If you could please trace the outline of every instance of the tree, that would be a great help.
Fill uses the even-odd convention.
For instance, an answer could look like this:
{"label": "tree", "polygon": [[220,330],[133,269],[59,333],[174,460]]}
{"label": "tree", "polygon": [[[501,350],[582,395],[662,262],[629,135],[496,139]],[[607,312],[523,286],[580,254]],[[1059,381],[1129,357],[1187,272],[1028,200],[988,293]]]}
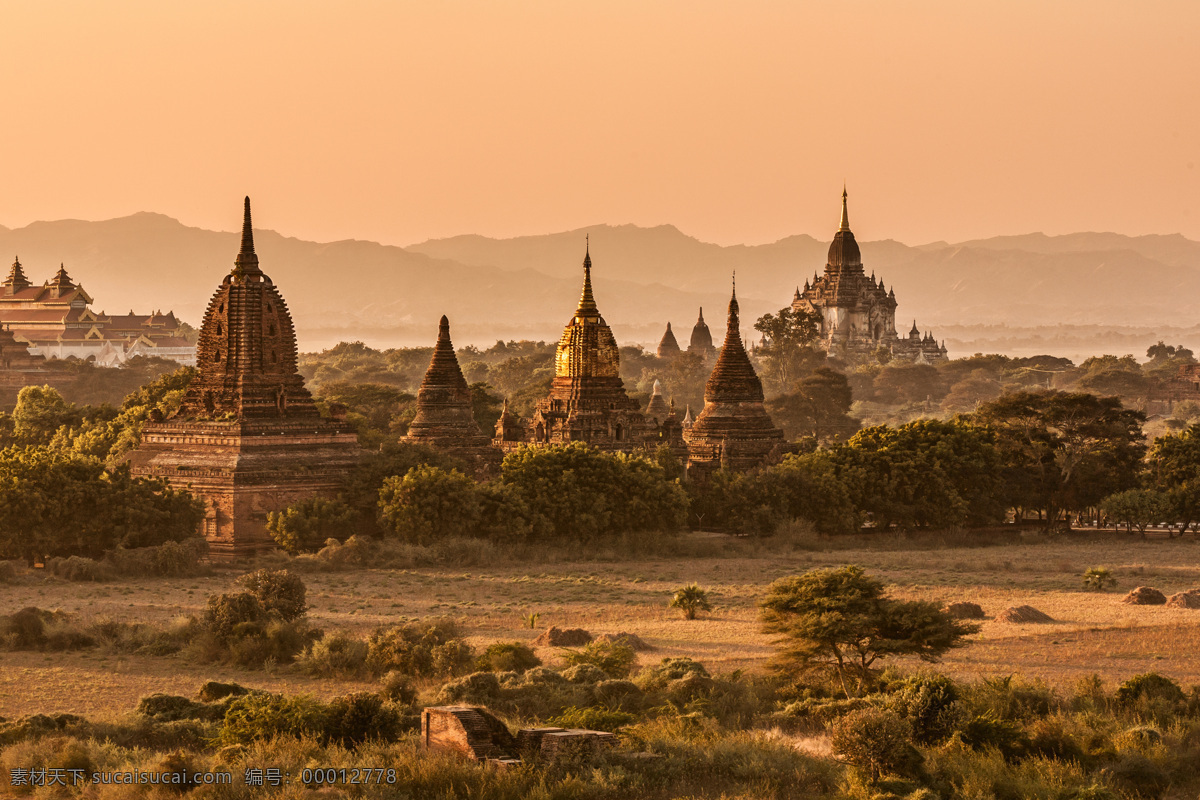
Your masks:
{"label": "tree", "polygon": [[939,401],[945,393],[941,376],[936,368],[927,364],[900,363],[892,362],[881,370],[875,378],[873,386],[876,401],[889,404],[922,403],[929,401]]}
{"label": "tree", "polygon": [[1044,510],[1047,525],[1056,524],[1063,511],[1093,508],[1106,496],[1136,486],[1141,459],[1146,450],[1141,425],[1146,420],[1144,413],[1124,408],[1118,398],[1054,391],[1023,391],[1007,394],[980,407],[969,419],[995,432],[1001,464],[1000,473],[1008,506]]}
{"label": "tree", "polygon": [[768,314],[759,318],[753,327],[763,335],[763,343],[756,353],[763,364],[763,377],[779,392],[793,386],[803,374],[824,362],[825,354],[813,346],[820,336],[820,316],[817,312],[784,308],[775,315]]}
{"label": "tree", "polygon": [[1171,502],[1170,516],[1176,521],[1182,523],[1182,530],[1186,531],[1192,524],[1200,520],[1200,424],[1192,424],[1185,431],[1156,438],[1147,459],[1150,480],[1155,489],[1169,494]]}
{"label": "tree", "polygon": [[827,367],[819,367],[796,383],[793,391],[768,401],[767,406],[773,418],[793,440],[798,436],[811,436],[820,441],[831,438],[851,436],[860,426],[860,421],[848,415],[853,399],[850,385],[845,375]]}
{"label": "tree", "polygon": [[884,596],[884,583],[867,575],[861,567],[852,565],[839,568],[811,570],[803,575],[780,579],[771,584],[759,604],[764,632],[776,635],[780,649],[776,666],[784,671],[825,670],[835,675],[847,697],[860,695],[875,678],[877,661],[894,656],[914,656],[931,663],[952,648],[965,645],[964,637],[980,630],[976,624],[952,618],[936,603],[925,601],[899,601]]}
{"label": "tree", "polygon": [[502,412],[503,398],[492,393],[493,387],[484,382],[476,382],[469,385],[471,398],[473,417],[483,433],[490,437],[493,432]]}
{"label": "tree", "polygon": [[1119,523],[1124,523],[1129,531],[1136,529],[1144,540],[1146,528],[1164,520],[1170,512],[1172,504],[1170,496],[1156,490],[1140,489],[1131,489],[1111,495],[1103,500],[1100,506],[1105,516]]}
{"label": "tree", "polygon": [[395,476],[385,480],[379,494],[379,519],[385,530],[411,543],[426,545],[446,536],[472,534],[480,519],[480,503],[475,483],[471,478],[456,470],[447,471],[435,466],[419,466],[411,469],[402,477]]}
{"label": "tree", "polygon": [[343,540],[352,535],[360,518],[360,514],[340,500],[315,497],[302,500],[279,512],[268,512],[267,529],[276,543],[288,553],[294,555],[319,549],[330,538]]}
{"label": "tree", "polygon": [[708,592],[695,583],[691,583],[675,590],[673,597],[669,604],[670,608],[680,608],[686,620],[694,620],[700,611],[708,612],[712,610],[712,606],[708,596]]}
{"label": "tree", "polygon": [[321,386],[318,400],[327,407],[336,404],[347,408],[346,420],[354,427],[360,443],[365,448],[376,449],[385,441],[394,438],[405,431],[415,412],[415,396],[394,386],[381,383],[356,383],[348,381],[330,381]]}
{"label": "tree", "polygon": [[84,414],[74,405],[66,402],[57,389],[45,386],[26,386],[19,391],[16,405],[12,413],[14,439],[21,443],[36,445],[47,445],[61,427],[80,426]]}

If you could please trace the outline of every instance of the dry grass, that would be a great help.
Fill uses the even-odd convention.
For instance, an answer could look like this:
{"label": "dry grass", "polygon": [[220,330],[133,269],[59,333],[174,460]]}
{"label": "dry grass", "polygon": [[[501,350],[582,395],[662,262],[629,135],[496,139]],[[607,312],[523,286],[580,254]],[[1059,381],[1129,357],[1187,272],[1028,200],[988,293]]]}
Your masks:
{"label": "dry grass", "polygon": [[[567,562],[454,569],[375,570],[306,575],[312,619],[319,627],[367,632],[377,625],[440,614],[458,618],[476,645],[500,639],[530,642],[547,626],[584,627],[595,634],[622,631],[637,634],[657,649],[640,657],[644,664],[669,656],[691,656],[719,671],[765,668],[773,646],[758,629],[755,602],[772,579],[815,568],[857,562],[890,582],[896,595],[948,602],[967,600],[981,604],[989,617],[970,646],[950,653],[942,667],[960,677],[1019,672],[1065,686],[1094,671],[1112,682],[1154,669],[1189,685],[1200,682],[1200,662],[1188,655],[1200,651],[1200,610],[1130,606],[1119,602],[1124,592],[1136,585],[1152,585],[1168,594],[1200,586],[1200,545],[1193,539],[1139,541],[1113,534],[1092,535],[1050,540],[1031,534],[1001,547],[957,547],[950,536],[941,542],[915,541],[835,542],[837,549],[815,541],[745,544],[742,555],[629,562]],[[0,653],[0,715],[64,711],[100,716],[127,711],[140,696],[158,691],[190,695],[207,679],[231,680],[268,689],[302,691],[328,696],[351,691],[355,684],[307,679],[285,668],[271,673],[192,665],[175,658],[115,657],[87,653]],[[208,594],[229,590],[240,571],[224,570],[210,577],[179,580],[142,579],[116,584],[72,584],[38,573],[0,587],[0,614],[30,605],[61,609],[88,618],[162,621],[199,611]],[[694,581],[709,589],[717,610],[690,623],[666,605],[675,587]],[[1032,604],[1057,620],[1049,624],[1017,625],[994,622],[990,617],[1006,607]],[[1120,584],[1108,593],[1083,592],[1079,575],[1090,566],[1110,567]],[[525,628],[524,615],[539,612],[538,630]],[[550,663],[558,656],[554,648],[539,648],[539,655]]]}

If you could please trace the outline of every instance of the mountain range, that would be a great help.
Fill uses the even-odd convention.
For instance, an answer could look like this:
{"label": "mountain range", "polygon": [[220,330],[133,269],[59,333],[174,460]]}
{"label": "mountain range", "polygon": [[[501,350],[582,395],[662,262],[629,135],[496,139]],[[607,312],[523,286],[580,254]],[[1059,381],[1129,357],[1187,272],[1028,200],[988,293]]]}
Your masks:
{"label": "mountain range", "polygon": [[[656,343],[669,319],[683,345],[702,305],[715,337],[722,334],[731,276],[735,272],[746,333],[757,316],[789,305],[795,289],[823,269],[828,243],[807,235],[794,235],[769,244],[723,246],[700,241],[671,226],[598,225],[567,232],[502,239],[470,235],[427,241],[403,247],[356,240],[316,243],[257,229],[254,239],[262,264],[290,304],[304,349],[325,346],[341,339],[359,339],[380,345],[430,344],[441,313],[450,315],[457,343],[489,344],[500,338],[556,339],[578,299],[585,236],[589,239],[597,301],[621,342]],[[1133,326],[1151,337],[1166,329],[1185,339],[1199,333],[1195,299],[1200,295],[1200,244],[1178,235],[1126,236],[1110,233],[1077,233],[1056,237],[1038,233],[954,243],[938,242],[913,247],[891,240],[860,242],[865,268],[896,290],[898,327],[904,334],[915,318],[921,330],[952,330],[961,354],[973,330],[1085,326]],[[161,214],[145,212],[106,221],[61,220],[0,229],[0,252],[18,254],[31,281],[49,280],[60,263],[95,299],[95,309],[112,312],[170,310],[197,325],[209,297],[234,260],[239,234],[195,229]]]}

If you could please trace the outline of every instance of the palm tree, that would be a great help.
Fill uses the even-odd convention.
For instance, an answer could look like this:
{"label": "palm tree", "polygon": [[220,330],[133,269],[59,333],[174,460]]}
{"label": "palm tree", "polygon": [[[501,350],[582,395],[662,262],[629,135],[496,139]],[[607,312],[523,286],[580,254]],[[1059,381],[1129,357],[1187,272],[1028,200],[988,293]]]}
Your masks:
{"label": "palm tree", "polygon": [[682,610],[685,618],[689,620],[695,620],[698,611],[711,611],[712,607],[708,596],[708,592],[695,583],[691,583],[676,590],[668,607],[673,608],[678,608]]}

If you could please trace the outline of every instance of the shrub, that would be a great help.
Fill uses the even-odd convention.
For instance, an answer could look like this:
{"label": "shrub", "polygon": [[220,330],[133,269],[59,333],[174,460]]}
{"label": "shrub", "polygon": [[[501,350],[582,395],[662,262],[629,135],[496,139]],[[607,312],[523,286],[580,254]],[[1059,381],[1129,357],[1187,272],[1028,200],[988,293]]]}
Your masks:
{"label": "shrub", "polygon": [[322,735],[324,727],[324,710],[318,702],[306,695],[290,696],[261,693],[254,693],[240,697],[228,705],[219,737],[220,743],[225,745],[242,744],[284,736]]}
{"label": "shrub", "polygon": [[356,746],[370,740],[393,742],[398,738],[401,727],[401,716],[396,708],[374,693],[360,692],[335,699],[326,707],[324,723],[323,740],[346,747]]}
{"label": "shrub", "polygon": [[610,676],[605,671],[590,663],[583,663],[563,669],[560,674],[567,681],[578,684],[594,684],[603,681],[610,680]]}
{"label": "shrub", "polygon": [[227,639],[239,633],[247,633],[247,626],[261,626],[266,617],[266,610],[256,594],[249,592],[236,593],[209,596],[204,614],[204,623],[218,638]]}
{"label": "shrub", "polygon": [[867,708],[850,713],[835,722],[830,729],[831,745],[835,753],[867,774],[871,780],[878,780],[882,775],[889,774],[905,777],[916,775],[923,759],[911,744],[912,726],[903,718],[891,711]]}
{"label": "shrub", "polygon": [[90,558],[79,556],[70,556],[66,558],[50,558],[45,567],[56,576],[74,582],[92,582],[108,580],[112,577],[112,572],[103,564]]}
{"label": "shrub", "polygon": [[447,471],[435,466],[419,466],[411,469],[403,477],[395,476],[385,480],[379,494],[379,521],[383,528],[410,543],[429,544],[443,537],[469,534],[475,531],[480,519],[480,503],[475,481],[457,470]]}
{"label": "shrub", "polygon": [[1057,700],[1052,690],[1039,681],[1030,682],[1018,676],[1008,676],[989,678],[981,682],[970,685],[965,692],[965,699],[976,714],[993,716],[1003,720],[1025,720],[1048,715],[1057,705]]}
{"label": "shrub", "polygon": [[276,612],[284,621],[295,621],[307,612],[306,595],[306,586],[301,578],[285,570],[272,570],[262,569],[242,576],[238,581],[241,586],[258,598],[266,612]]}
{"label": "shrub", "polygon": [[367,642],[341,632],[325,634],[321,639],[313,643],[312,647],[297,660],[298,666],[307,673],[316,677],[354,678],[360,675],[364,670],[369,650]]}
{"label": "shrub", "polygon": [[444,677],[460,674],[470,668],[475,660],[474,652],[459,635],[457,626],[452,620],[437,620],[426,623],[409,623],[404,625],[377,629],[368,639],[367,669],[377,676],[393,670],[415,677]]}
{"label": "shrub", "polygon": [[517,642],[497,642],[488,646],[476,663],[476,668],[480,670],[487,670],[495,672],[523,672],[534,667],[541,666],[542,662],[528,645]]}
{"label": "shrub", "polygon": [[443,684],[435,700],[437,704],[469,703],[487,705],[499,697],[501,689],[499,680],[494,672],[477,672]]}
{"label": "shrub", "polygon": [[586,707],[582,708],[572,706],[566,709],[558,715],[547,721],[551,725],[571,729],[585,729],[615,732],[620,728],[635,722],[637,718],[634,714],[622,711],[603,708]]}
{"label": "shrub", "polygon": [[17,570],[14,563],[15,562],[0,560],[0,583],[11,583],[17,578]]}
{"label": "shrub", "polygon": [[694,582],[685,586],[677,588],[672,599],[669,604],[669,608],[677,608],[681,610],[686,620],[694,620],[698,612],[702,611],[707,612],[713,610],[707,591]]}
{"label": "shrub", "polygon": [[636,683],[646,692],[662,691],[672,682],[691,674],[697,674],[704,677],[710,677],[706,668],[701,663],[685,657],[680,658],[665,658],[658,664],[643,669],[636,678]]}
{"label": "shrub", "polygon": [[593,694],[595,702],[607,708],[628,711],[638,711],[644,706],[645,693],[631,680],[603,680],[593,685]]}
{"label": "shrub", "polygon": [[186,577],[204,574],[207,568],[201,563],[208,553],[208,542],[200,536],[180,541],[168,541],[158,546],[134,548],[118,548],[107,552],[102,563],[118,576]]}
{"label": "shrub", "polygon": [[955,729],[957,720],[956,705],[959,698],[959,691],[954,681],[942,674],[914,676],[903,683],[892,699],[891,709],[911,722],[915,741],[922,744],[932,744],[947,738]]}
{"label": "shrub", "polygon": [[391,671],[384,675],[380,682],[380,692],[382,696],[399,705],[411,707],[415,706],[417,699],[417,693],[408,679],[401,672]]}
{"label": "shrub", "polygon": [[1082,582],[1085,588],[1092,591],[1104,591],[1111,588],[1115,588],[1117,582],[1110,570],[1104,567],[1094,567],[1089,569],[1082,575]]}
{"label": "shrub", "polygon": [[267,528],[275,542],[290,555],[318,550],[329,539],[345,539],[351,534],[359,520],[359,513],[340,500],[333,500],[317,497],[313,497],[298,502],[281,512],[268,513]]}
{"label": "shrub", "polygon": [[1170,785],[1170,778],[1163,770],[1143,755],[1136,753],[1125,753],[1113,764],[1104,770],[1109,778],[1126,796],[1154,800],[1163,796]]}
{"label": "shrub", "polygon": [[225,710],[223,706],[197,702],[185,697],[158,693],[140,699],[135,711],[139,714],[155,720],[165,722],[190,719],[216,721],[222,718]]}
{"label": "shrub", "polygon": [[635,651],[629,646],[617,643],[595,641],[588,644],[581,650],[563,650],[563,657],[570,666],[589,664],[601,669],[609,678],[624,678],[629,675],[637,659]]}
{"label": "shrub", "polygon": [[1013,761],[1025,755],[1031,745],[1030,739],[1018,724],[1009,720],[1001,719],[990,713],[970,717],[962,722],[956,735],[965,744],[975,750],[996,749],[1006,760]]}
{"label": "shrub", "polygon": [[1132,705],[1141,699],[1158,700],[1174,705],[1186,703],[1185,695],[1179,685],[1169,678],[1152,672],[1136,676],[1121,684],[1116,691],[1115,698],[1118,704],[1127,707]]}

